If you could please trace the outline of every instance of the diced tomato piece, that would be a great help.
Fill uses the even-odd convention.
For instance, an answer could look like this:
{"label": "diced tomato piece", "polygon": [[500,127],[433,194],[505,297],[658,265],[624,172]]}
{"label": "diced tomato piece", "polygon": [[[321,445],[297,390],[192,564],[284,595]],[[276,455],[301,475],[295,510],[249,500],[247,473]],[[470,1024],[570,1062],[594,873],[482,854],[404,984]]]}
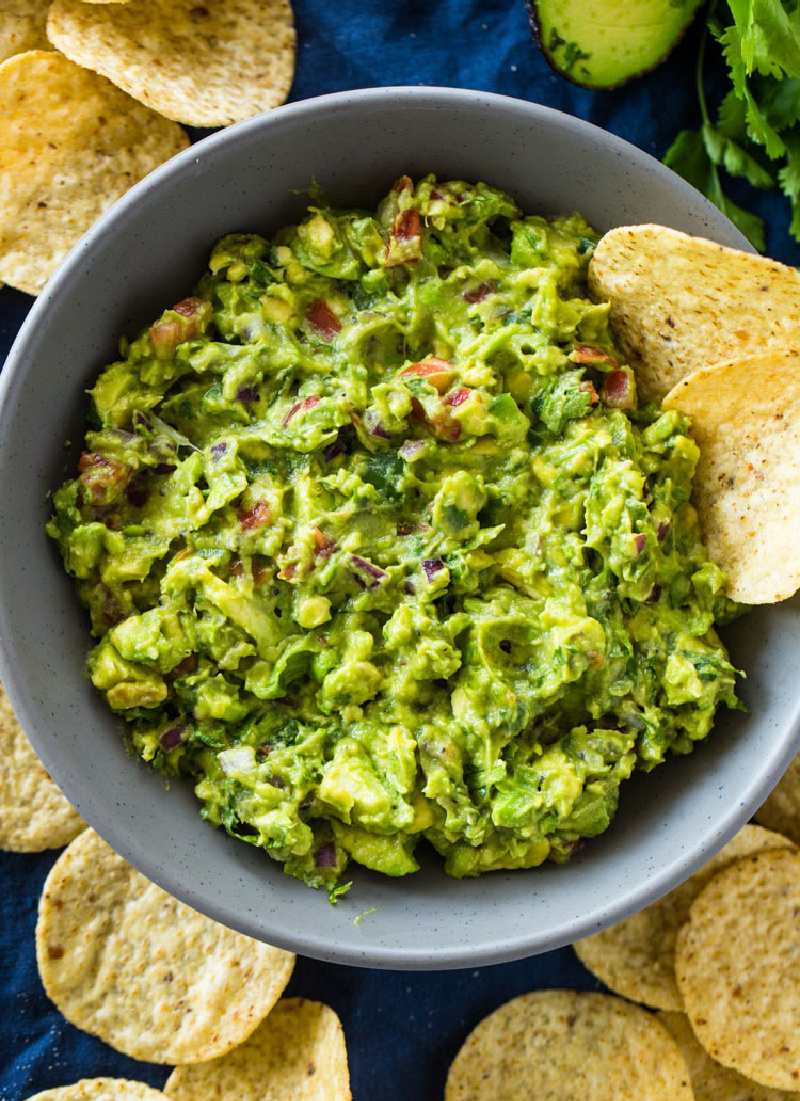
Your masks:
{"label": "diced tomato piece", "polygon": [[189,297],[177,303],[173,308],[175,312],[192,319],[195,323],[199,323],[203,316],[211,311],[211,304],[209,301],[195,297]]}
{"label": "diced tomato piece", "polygon": [[583,345],[574,349],[572,359],[578,363],[599,364],[604,363],[615,367],[619,365],[619,361],[614,357],[596,346],[588,345]]}
{"label": "diced tomato piece", "polygon": [[95,504],[109,503],[120,495],[114,491],[120,489],[124,490],[130,481],[133,472],[132,468],[113,459],[105,457],[96,452],[83,452],[78,463],[81,482]]}
{"label": "diced tomato piece", "polygon": [[172,312],[178,315],[176,318],[162,319],[150,326],[149,332],[157,358],[166,359],[173,358],[178,345],[192,339],[206,328],[214,310],[210,301],[194,297],[190,297],[177,303]]}
{"label": "diced tomato piece", "polygon": [[385,263],[385,267],[394,267],[417,262],[422,258],[422,245],[421,222],[419,212],[413,209],[402,211],[396,216],[393,228],[388,241]]}
{"label": "diced tomato piece", "polygon": [[419,211],[412,209],[401,212],[396,219],[394,229],[394,235],[398,241],[407,241],[415,238],[419,238],[421,233],[421,223]]}
{"label": "diced tomato piece", "polygon": [[272,517],[271,510],[266,501],[260,500],[255,503],[251,508],[238,510],[238,517],[243,530],[250,531],[262,528],[271,522]]}
{"label": "diced tomato piece", "polygon": [[436,357],[430,357],[425,360],[409,365],[400,372],[400,377],[412,375],[423,378],[431,384],[438,393],[443,394],[453,381],[456,371],[452,363]]}
{"label": "diced tomato piece", "polygon": [[461,387],[446,395],[443,400],[444,405],[454,408],[459,406],[468,400],[472,392],[471,388]]}
{"label": "diced tomato piece", "polygon": [[624,370],[614,369],[605,379],[603,386],[603,400],[607,406],[623,410],[630,410],[634,406],[633,389],[629,375]]}
{"label": "diced tomato piece", "polygon": [[599,399],[597,393],[591,380],[582,380],[579,387],[580,391],[590,394],[590,401],[593,405],[597,403]]}
{"label": "diced tomato piece", "polygon": [[323,556],[329,555],[335,547],[334,541],[330,539],[316,526],[314,532],[315,549],[317,554]]}
{"label": "diced tomato piece", "polygon": [[341,331],[342,325],[338,318],[324,299],[316,299],[309,307],[306,314],[306,318],[314,330],[327,342],[332,341],[336,334]]}

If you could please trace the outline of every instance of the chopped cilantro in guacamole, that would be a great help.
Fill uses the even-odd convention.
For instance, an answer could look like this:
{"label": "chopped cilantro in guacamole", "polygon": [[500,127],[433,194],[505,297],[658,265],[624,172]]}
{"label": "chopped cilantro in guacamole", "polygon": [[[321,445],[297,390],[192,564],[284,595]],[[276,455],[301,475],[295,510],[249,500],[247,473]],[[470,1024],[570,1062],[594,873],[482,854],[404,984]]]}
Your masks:
{"label": "chopped cilantro in guacamole", "polygon": [[622,781],[707,737],[719,704],[737,708],[734,670],[714,628],[741,610],[724,596],[722,572],[706,556],[689,490],[698,455],[682,414],[637,405],[634,379],[609,333],[607,306],[587,299],[586,270],[597,236],[578,214],[551,221],[522,214],[510,197],[488,186],[403,177],[373,213],[312,206],[302,223],[273,237],[231,234],[217,245],[195,294],[168,310],[102,373],[91,392],[93,414],[77,476],[58,489],[48,532],[57,542],[99,639],[87,663],[93,683],[126,721],[135,751],[166,773],[192,778],[205,819],[266,850],[292,874],[337,898],[350,860],[392,876],[416,870],[415,848],[423,838],[443,856],[447,872],[458,877],[567,859],[581,841],[606,829],[616,809]]}

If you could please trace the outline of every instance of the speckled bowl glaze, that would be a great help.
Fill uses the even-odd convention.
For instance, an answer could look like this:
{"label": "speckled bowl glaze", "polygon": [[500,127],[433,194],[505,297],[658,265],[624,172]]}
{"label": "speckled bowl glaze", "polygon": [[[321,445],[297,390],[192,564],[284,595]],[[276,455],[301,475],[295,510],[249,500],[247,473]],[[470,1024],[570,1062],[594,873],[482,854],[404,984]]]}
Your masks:
{"label": "speckled bowl glaze", "polygon": [[537,105],[470,91],[418,88],[391,88],[338,94],[284,107],[205,139],[158,170],[114,206],[76,247],[31,311],[0,378],[0,674],[30,738],[57,782],[94,828],[136,867],[187,903],[240,931],[321,959],[388,968],[449,968],[498,962],[556,948],[639,909],[676,885],[724,843],[749,816],[789,762],[800,732],[800,684],[797,677],[800,606],[797,601],[755,611],[726,634],[735,662],[748,672],[744,692],[751,714],[723,715],[707,745],[623,785],[620,810],[608,833],[593,841],[569,864],[457,882],[446,877],[437,858],[425,855],[421,872],[398,881],[355,869],[353,890],[335,906],[287,875],[266,855],[201,822],[191,785],[164,781],[126,753],[119,725],[83,675],[90,637],[85,616],[43,528],[50,512],[48,494],[74,466],[77,448],[64,449],[64,440],[80,441],[86,409],[85,388],[112,357],[120,334],[133,335],[166,306],[190,292],[217,237],[232,230],[271,232],[301,214],[304,190],[314,177],[339,205],[373,204],[401,173],[484,180],[511,192],[529,213],[579,210],[601,231],[623,223],[658,222],[742,248],[747,243],[721,213],[680,179],[640,150],[586,123]]}

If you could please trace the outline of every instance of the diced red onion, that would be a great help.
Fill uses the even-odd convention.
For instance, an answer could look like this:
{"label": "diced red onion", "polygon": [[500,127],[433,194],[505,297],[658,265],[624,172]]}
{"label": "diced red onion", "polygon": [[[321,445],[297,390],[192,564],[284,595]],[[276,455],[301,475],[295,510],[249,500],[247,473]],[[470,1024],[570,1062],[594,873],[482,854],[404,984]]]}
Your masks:
{"label": "diced red onion", "polygon": [[346,451],[346,444],[339,436],[337,439],[324,450],[322,454],[323,461],[330,462],[335,458],[342,454]]}
{"label": "diced red onion", "polygon": [[[355,555],[351,555],[351,564],[374,580],[374,583],[368,587],[374,587],[374,584],[388,576],[384,570],[365,559]],[[367,587],[357,573],[354,576],[356,580],[363,587]]]}
{"label": "diced red onion", "polygon": [[320,403],[321,399],[320,395],[312,395],[294,404],[285,417],[283,423],[284,427],[287,426],[292,417],[301,409],[313,408]]}
{"label": "diced red onion", "polygon": [[434,577],[436,573],[445,568],[444,563],[441,558],[436,557],[428,559],[422,561],[421,565],[429,581]]}
{"label": "diced red onion", "polygon": [[647,540],[646,534],[641,533],[636,535],[634,541],[635,551],[638,556],[645,548]]}
{"label": "diced red onion", "polygon": [[665,540],[671,529],[671,521],[663,521],[659,523],[657,531],[657,539],[660,543]]}
{"label": "diced red onion", "polygon": [[319,868],[332,868],[336,866],[337,859],[336,856],[336,847],[334,842],[328,841],[322,843],[317,849],[315,855],[315,866]]}
{"label": "diced red onion", "polygon": [[405,441],[399,449],[398,453],[404,460],[408,461],[412,460],[422,452],[426,447],[426,440],[410,439]]}
{"label": "diced red onion", "polygon": [[176,724],[161,734],[159,738],[159,745],[163,751],[168,752],[176,748],[183,740],[182,735],[186,728],[181,724]]}
{"label": "diced red onion", "polygon": [[237,400],[243,403],[256,403],[259,399],[259,392],[257,387],[253,386],[243,387],[239,389],[236,396]]}
{"label": "diced red onion", "polygon": [[497,288],[495,282],[489,281],[479,285],[477,288],[462,292],[462,296],[467,303],[472,304],[482,301],[487,295],[495,292]]}

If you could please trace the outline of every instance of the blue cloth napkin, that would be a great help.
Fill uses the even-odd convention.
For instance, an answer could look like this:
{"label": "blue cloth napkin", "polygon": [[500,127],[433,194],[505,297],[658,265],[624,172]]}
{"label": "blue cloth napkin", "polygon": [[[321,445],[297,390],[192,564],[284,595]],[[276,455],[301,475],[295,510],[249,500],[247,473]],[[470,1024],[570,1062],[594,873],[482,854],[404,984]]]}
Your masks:
{"label": "blue cloth napkin", "polygon": [[[679,129],[698,125],[694,69],[699,30],[693,27],[667,62],[652,73],[620,89],[593,93],[569,84],[550,70],[530,36],[523,0],[382,0],[381,4],[354,0],[294,0],[298,38],[297,71],[290,99],[298,100],[338,90],[405,84],[457,86],[492,91],[552,106],[596,123],[660,158]],[[288,993],[326,1001],[338,1011],[346,1031],[354,1100],[440,1101],[449,1064],[469,1031],[504,1000],[537,987],[600,989],[569,948],[514,963],[455,972],[412,973],[363,970],[299,959]],[[40,1090],[99,1075],[123,1075],[161,1087],[169,1070],[129,1059],[68,1024],[47,999],[37,975],[34,953],[36,908],[42,885],[56,854],[29,856],[0,853],[0,1101],[19,1101]],[[780,195],[760,195],[755,205],[768,224],[768,253],[785,262],[800,263],[800,247],[787,237],[788,209]],[[33,300],[7,287],[0,292],[0,363],[4,358]]]}

